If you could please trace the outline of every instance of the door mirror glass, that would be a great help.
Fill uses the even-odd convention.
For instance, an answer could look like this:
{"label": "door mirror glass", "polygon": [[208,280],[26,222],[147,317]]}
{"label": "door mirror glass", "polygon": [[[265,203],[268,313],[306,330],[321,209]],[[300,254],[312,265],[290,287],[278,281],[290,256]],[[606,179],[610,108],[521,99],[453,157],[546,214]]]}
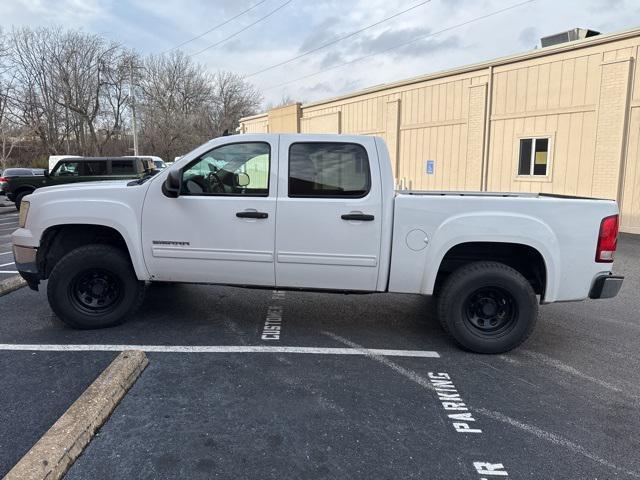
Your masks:
{"label": "door mirror glass", "polygon": [[182,179],[182,173],[178,170],[171,170],[168,174],[167,178],[163,184],[162,190],[165,196],[172,198],[177,198],[180,194]]}
{"label": "door mirror glass", "polygon": [[248,174],[243,172],[240,172],[235,174],[235,182],[236,186],[241,187],[245,187],[250,184],[250,178]]}
{"label": "door mirror glass", "polygon": [[51,176],[50,175],[50,173],[48,169],[46,169],[43,171],[43,175],[47,177]]}

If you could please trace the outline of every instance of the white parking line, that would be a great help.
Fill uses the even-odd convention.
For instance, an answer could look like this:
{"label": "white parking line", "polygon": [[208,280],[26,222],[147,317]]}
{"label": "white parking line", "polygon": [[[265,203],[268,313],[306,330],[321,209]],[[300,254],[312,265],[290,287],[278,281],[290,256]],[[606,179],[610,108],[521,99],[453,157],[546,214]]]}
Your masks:
{"label": "white parking line", "polygon": [[[310,354],[339,355],[368,355],[362,349],[348,348],[295,347],[291,346],[180,346],[146,345],[72,344],[0,344],[0,350],[9,351],[55,351],[59,352],[78,351],[110,351],[141,350],[147,352],[174,353],[287,353]],[[425,358],[441,358],[436,351],[407,350],[368,349],[367,352],[382,356],[414,357]]]}
{"label": "white parking line", "polygon": [[0,264],[0,267],[3,267],[7,266],[12,265],[15,263],[13,262],[9,262],[11,263]]}
{"label": "white parking line", "polygon": [[0,255],[7,255],[12,253],[11,251],[9,252],[4,252],[0,253]]}
{"label": "white parking line", "polygon": [[19,272],[17,271],[13,271],[3,270],[5,271],[0,271],[0,274],[16,274]]}

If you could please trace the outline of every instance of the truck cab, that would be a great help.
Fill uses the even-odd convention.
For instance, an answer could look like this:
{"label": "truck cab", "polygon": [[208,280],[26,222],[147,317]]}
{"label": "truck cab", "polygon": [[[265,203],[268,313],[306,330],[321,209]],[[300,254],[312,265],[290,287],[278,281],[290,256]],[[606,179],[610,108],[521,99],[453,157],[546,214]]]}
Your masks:
{"label": "truck cab", "polygon": [[[388,166],[389,162],[378,162],[376,139],[372,137],[361,138],[357,143],[347,142],[342,138],[301,138],[297,136],[262,135],[255,137],[244,135],[207,150],[171,173],[169,177],[175,184],[169,189],[157,184],[150,188],[142,215],[142,239],[145,262],[152,279],[163,281],[193,281],[261,286],[342,290],[382,291],[386,289],[390,232],[385,232],[386,250],[381,251],[384,227],[390,228],[393,184],[382,185],[383,179],[390,181],[390,171],[381,176],[380,164]],[[166,230],[165,218],[172,218],[172,230]]]}
{"label": "truck cab", "polygon": [[18,209],[22,199],[37,189],[45,187],[73,183],[138,178],[155,172],[155,166],[151,158],[131,157],[84,157],[73,156],[56,159],[52,171],[44,170],[43,174],[35,177],[32,175],[16,176],[8,180],[5,187],[7,198],[15,203]]}

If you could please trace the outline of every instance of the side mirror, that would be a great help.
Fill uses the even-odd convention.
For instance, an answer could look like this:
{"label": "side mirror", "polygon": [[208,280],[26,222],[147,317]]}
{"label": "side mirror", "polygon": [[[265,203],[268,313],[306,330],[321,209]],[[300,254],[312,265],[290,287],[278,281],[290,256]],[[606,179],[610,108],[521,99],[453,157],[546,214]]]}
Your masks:
{"label": "side mirror", "polygon": [[45,177],[49,177],[50,176],[50,172],[49,169],[45,169],[43,173]]}
{"label": "side mirror", "polygon": [[246,187],[250,182],[250,178],[248,174],[243,172],[238,173],[234,174],[234,179],[236,186],[241,187]]}
{"label": "side mirror", "polygon": [[170,170],[164,182],[162,187],[162,191],[164,195],[171,198],[175,198],[179,197],[181,189],[182,178],[182,174],[180,170]]}

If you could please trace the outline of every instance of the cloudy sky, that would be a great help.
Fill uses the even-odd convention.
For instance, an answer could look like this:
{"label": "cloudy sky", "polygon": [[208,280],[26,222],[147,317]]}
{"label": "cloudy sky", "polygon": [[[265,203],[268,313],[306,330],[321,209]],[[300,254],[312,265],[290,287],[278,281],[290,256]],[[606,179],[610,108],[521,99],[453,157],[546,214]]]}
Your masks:
{"label": "cloudy sky", "polygon": [[[263,93],[266,103],[277,103],[284,97],[305,101],[316,100],[383,83],[533,49],[542,36],[577,27],[586,27],[606,33],[640,26],[640,0],[536,0],[494,15],[492,13],[520,3],[525,0],[330,0],[1,0],[0,5],[0,26],[6,30],[14,26],[60,25],[100,34],[134,48],[144,54],[161,53],[198,36],[202,36],[181,46],[182,50],[213,71],[223,69],[246,75]],[[296,60],[261,73],[255,73],[319,47],[417,5],[417,7],[390,20]],[[221,26],[214,28],[251,7],[255,8]]]}

